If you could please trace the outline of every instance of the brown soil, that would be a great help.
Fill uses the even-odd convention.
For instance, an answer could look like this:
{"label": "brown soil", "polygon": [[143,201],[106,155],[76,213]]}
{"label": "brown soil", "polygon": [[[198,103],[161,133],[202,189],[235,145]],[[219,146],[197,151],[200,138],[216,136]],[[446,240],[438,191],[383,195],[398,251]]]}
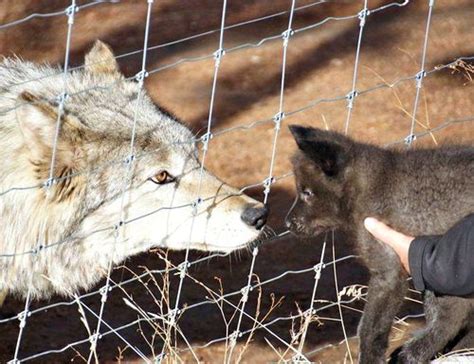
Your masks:
{"label": "brown soil", "polygon": [[[334,21],[292,37],[289,45],[284,110],[296,110],[317,99],[346,95],[350,91],[359,24],[357,20]],[[282,48],[280,39],[258,47],[229,53],[224,57],[219,75],[213,125],[214,131],[271,118],[278,110]],[[357,89],[362,90],[384,81],[389,82],[418,73],[427,11],[426,2],[412,1],[408,6],[387,10],[369,16],[363,40]],[[77,12],[72,39],[72,63],[78,66],[95,39],[99,38],[111,44],[117,55],[142,48],[146,9],[146,1],[125,0],[115,4],[104,4]],[[190,62],[151,74],[145,84],[156,101],[187,122],[194,131],[202,131],[207,119],[214,63],[212,59]],[[233,131],[212,140],[206,166],[236,187],[262,182],[268,175],[274,124],[269,122],[251,129]],[[402,140],[409,132],[415,92],[415,81],[405,81],[392,88],[382,88],[356,98],[349,133],[357,139],[382,144]],[[417,116],[419,122],[434,128],[449,120],[473,115],[474,86],[465,73],[447,68],[425,78]],[[449,62],[457,57],[473,55],[472,30],[474,7],[472,0],[436,2],[427,57],[427,69]],[[221,1],[159,0],[153,6],[150,46],[219,27]],[[60,17],[34,19],[21,25],[0,30],[0,52],[5,55],[16,54],[26,59],[41,62],[62,63],[65,45],[66,18]],[[88,337],[75,305],[57,307],[28,318],[21,348],[21,358],[46,350],[62,348],[69,343]],[[320,261],[321,240],[301,241],[291,238],[262,246],[254,273],[263,281],[287,271],[311,267]],[[286,118],[279,138],[274,175],[279,176],[290,171],[289,157],[295,147],[285,125],[297,123],[342,130],[347,111],[346,101],[320,104]],[[288,316],[308,307],[314,280],[311,273],[287,276],[264,287],[261,300],[261,316],[268,310],[272,294],[285,299],[268,319]],[[338,310],[332,308],[320,312],[320,322],[311,324],[304,352],[316,351],[309,359],[326,363],[343,362],[347,354],[345,344],[314,351],[324,345],[339,343],[343,338]],[[190,275],[218,290],[217,276],[221,279],[226,293],[245,286],[250,257],[234,257],[210,260],[191,268]],[[203,345],[211,340],[225,336],[225,326],[217,306],[209,304],[186,312],[178,323],[192,345]],[[147,69],[151,70],[183,58],[211,54],[217,47],[218,39],[216,34],[149,52]],[[225,48],[256,41],[264,37],[281,33],[287,25],[287,14],[274,19],[226,31]],[[231,24],[288,9],[291,1],[275,0],[229,1],[227,23]],[[330,15],[339,16],[358,13],[363,1],[340,0],[296,13],[294,29],[314,23]],[[67,2],[60,0],[41,2],[0,0],[0,25],[35,12],[49,12],[64,8]],[[270,345],[282,353],[286,348],[263,329],[255,333],[243,359],[250,363],[275,361],[279,358]],[[270,200],[272,214],[270,224],[278,231],[283,231],[282,220],[293,198],[292,178],[286,178],[273,185]],[[114,290],[108,300],[104,318],[114,328],[136,319],[137,313],[124,304],[122,291]],[[367,283],[367,273],[354,258],[337,265],[339,287]],[[465,121],[434,132],[437,143],[447,140],[472,143],[474,136],[473,124]],[[12,359],[18,331],[18,321],[0,325],[0,363]],[[332,267],[323,270],[317,293],[317,308],[336,298]],[[151,347],[142,337],[151,338],[150,326],[126,328],[120,333],[147,355],[151,355]],[[99,341],[98,351],[102,362],[116,362],[119,347],[124,347],[123,341],[110,334]],[[158,312],[157,304],[140,283],[127,285],[127,291],[146,312]],[[364,301],[358,300],[342,311],[348,336],[354,337]],[[128,261],[126,266],[139,274],[145,266],[152,270],[162,268],[164,263],[154,254],[144,254]],[[206,300],[206,291],[189,279],[185,283],[181,303],[190,304]],[[82,361],[73,349],[43,357],[34,362],[51,362]],[[223,356],[224,345],[217,344],[197,351],[203,361],[214,362]],[[130,77],[140,69],[141,54],[120,59],[122,70]],[[271,330],[285,340],[291,340],[291,321],[281,321],[271,326]],[[3,310],[4,316],[23,310],[24,302],[9,297]],[[344,236],[336,236],[336,257],[353,253]],[[246,311],[255,316],[257,293],[252,291]],[[83,301],[97,313],[100,304],[98,295]],[[169,257],[176,265],[184,259],[183,252],[170,252]],[[401,315],[421,312],[421,305],[408,305]],[[126,279],[131,274],[119,268],[114,274],[114,280]],[[89,344],[75,346],[78,353],[88,356]],[[176,296],[177,277],[172,277],[171,298]],[[127,361],[137,359],[130,349],[122,354]],[[429,135],[416,143],[429,145],[435,142]],[[262,188],[255,188],[249,194],[262,199]],[[253,323],[244,317],[242,330],[249,329]],[[228,318],[235,310],[224,304],[224,313]],[[387,1],[369,1],[371,9]],[[51,303],[42,301],[33,303],[34,308]],[[241,338],[236,350],[237,354],[245,338]],[[329,248],[325,260],[333,259]],[[191,260],[203,255],[192,252]],[[350,347],[355,348],[355,339],[350,339]],[[417,124],[416,132],[425,130]],[[239,296],[230,300],[236,305]],[[65,300],[54,297],[53,303]],[[89,322],[94,325],[94,319],[88,315]],[[153,350],[160,351],[158,341]],[[298,5],[310,3],[298,0]]]}

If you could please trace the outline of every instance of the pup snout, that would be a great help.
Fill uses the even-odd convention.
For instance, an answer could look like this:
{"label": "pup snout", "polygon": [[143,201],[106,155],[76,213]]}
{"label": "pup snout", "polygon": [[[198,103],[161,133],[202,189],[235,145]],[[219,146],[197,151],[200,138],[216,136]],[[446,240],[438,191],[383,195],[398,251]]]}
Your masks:
{"label": "pup snout", "polygon": [[285,218],[285,224],[288,230],[289,230],[293,233],[296,233],[301,229],[302,225],[299,219],[292,215],[290,215]]}
{"label": "pup snout", "polygon": [[286,218],[285,220],[285,224],[288,230],[289,230],[292,232],[296,232],[299,230],[300,226],[301,225],[297,219],[293,218]]}
{"label": "pup snout", "polygon": [[260,206],[256,207],[255,205],[250,205],[245,208],[240,218],[248,225],[254,227],[259,230],[263,228],[266,223],[268,215],[268,208],[265,206]]}

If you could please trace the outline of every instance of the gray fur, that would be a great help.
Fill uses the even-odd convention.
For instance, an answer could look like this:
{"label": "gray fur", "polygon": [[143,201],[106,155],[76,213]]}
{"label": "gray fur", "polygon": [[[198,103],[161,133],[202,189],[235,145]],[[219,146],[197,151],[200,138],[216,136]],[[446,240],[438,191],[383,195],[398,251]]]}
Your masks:
{"label": "gray fur", "polygon": [[[258,229],[243,222],[240,215],[250,206],[258,206],[257,202],[224,183],[204,169],[202,174],[193,135],[182,123],[154,104],[137,82],[126,80],[120,72],[110,48],[98,41],[86,57],[85,67],[67,75],[68,98],[61,119],[54,174],[60,180],[50,188],[14,189],[40,185],[48,180],[58,109],[57,97],[63,93],[65,87],[60,68],[34,64],[17,59],[4,59],[0,64],[0,157],[3,163],[0,172],[0,191],[10,191],[0,197],[0,293],[7,292],[23,296],[31,289],[32,298],[47,297],[55,293],[71,295],[96,283],[104,276],[110,261],[116,264],[130,256],[153,247],[229,251],[245,247],[260,235]],[[124,162],[129,155],[133,121],[136,120],[135,159],[129,174],[129,164]],[[174,177],[170,183],[157,185],[150,180],[161,171],[167,171]],[[122,209],[124,221],[134,221],[123,225],[116,231],[109,229],[120,222]],[[23,254],[39,246],[47,247],[38,254]],[[191,204],[199,196],[204,200],[195,211]],[[19,254],[13,257],[1,257],[2,254]],[[126,192],[122,201],[124,185]]]}

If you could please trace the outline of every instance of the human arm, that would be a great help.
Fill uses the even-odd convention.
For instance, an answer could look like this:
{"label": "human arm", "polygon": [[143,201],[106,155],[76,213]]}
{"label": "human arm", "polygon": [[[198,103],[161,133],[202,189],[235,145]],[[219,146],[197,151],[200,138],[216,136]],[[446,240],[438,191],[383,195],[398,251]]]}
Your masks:
{"label": "human arm", "polygon": [[389,245],[397,252],[403,265],[412,276],[415,288],[419,290],[427,289],[442,294],[462,296],[474,293],[474,213],[466,217],[456,224],[443,235],[412,237],[402,234],[390,228],[386,225],[372,218],[367,218],[364,222],[366,229],[378,239]]}

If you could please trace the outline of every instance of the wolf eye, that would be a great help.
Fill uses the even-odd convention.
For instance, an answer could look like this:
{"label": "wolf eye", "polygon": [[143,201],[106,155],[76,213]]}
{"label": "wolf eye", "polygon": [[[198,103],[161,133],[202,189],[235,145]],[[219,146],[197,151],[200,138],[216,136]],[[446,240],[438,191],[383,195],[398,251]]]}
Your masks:
{"label": "wolf eye", "polygon": [[166,170],[163,170],[159,172],[154,176],[149,179],[156,184],[161,185],[173,182],[175,181],[175,178],[169,174]]}

